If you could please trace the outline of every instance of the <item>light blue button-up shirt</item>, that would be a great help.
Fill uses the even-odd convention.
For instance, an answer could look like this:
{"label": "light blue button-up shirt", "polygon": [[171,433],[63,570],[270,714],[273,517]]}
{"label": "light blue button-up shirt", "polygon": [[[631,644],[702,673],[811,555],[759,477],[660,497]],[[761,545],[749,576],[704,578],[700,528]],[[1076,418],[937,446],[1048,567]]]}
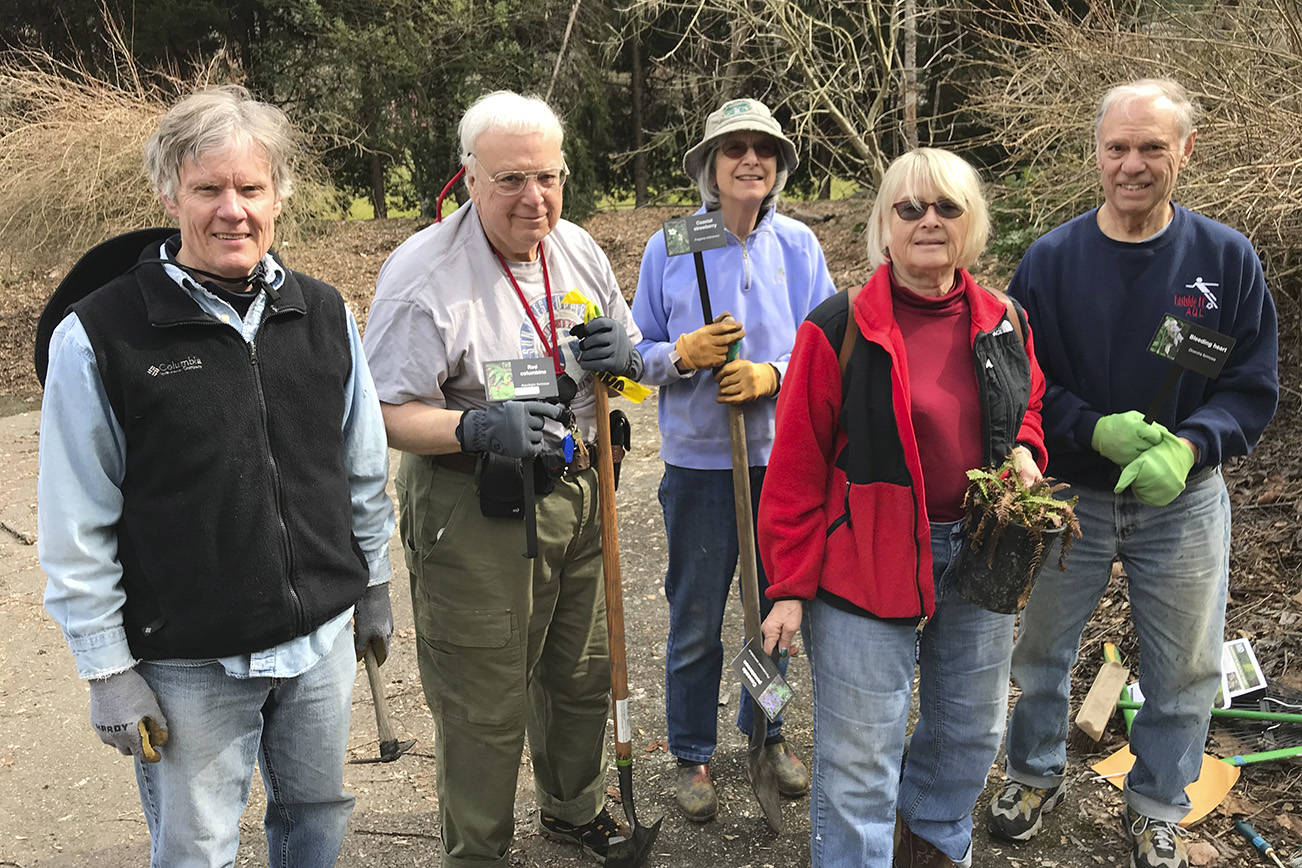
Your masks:
{"label": "light blue button-up shirt", "polygon": [[[125,601],[116,529],[123,510],[122,484],[126,467],[124,434],[109,403],[88,337],[76,314],[67,315],[52,335],[42,408],[38,484],[38,555],[48,577],[44,605],[62,629],[82,678],[103,678],[135,666],[123,625],[122,608]],[[353,531],[367,562],[371,586],[389,581],[391,573],[387,547],[394,527],[393,508],[385,490],[388,476],[387,442],[380,407],[352,312],[347,316],[351,369],[342,428],[345,466],[349,476]],[[225,672],[234,677],[292,678],[312,668],[331,649],[354,615],[351,607],[310,633],[261,651],[221,658]],[[209,315],[239,332],[246,342],[252,343],[262,322],[267,293],[260,292],[243,317],[176,267],[167,264],[165,271]],[[278,288],[286,275],[270,255],[264,258],[268,282]],[[160,258],[170,258],[160,246]]]}

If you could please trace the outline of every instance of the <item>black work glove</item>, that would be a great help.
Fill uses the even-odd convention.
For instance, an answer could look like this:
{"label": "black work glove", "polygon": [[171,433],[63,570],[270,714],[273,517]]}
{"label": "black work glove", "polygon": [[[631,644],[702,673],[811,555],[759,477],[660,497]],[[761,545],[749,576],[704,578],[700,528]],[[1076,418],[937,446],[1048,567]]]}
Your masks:
{"label": "black work glove", "polygon": [[378,664],[383,664],[387,658],[390,640],[394,628],[388,581],[381,584],[368,586],[363,594],[355,604],[354,617],[354,640],[356,659],[360,661],[364,657],[367,646],[370,645]]}
{"label": "black work glove", "polygon": [[576,326],[570,330],[571,335],[581,338],[579,358],[580,366],[587,371],[606,371],[635,380],[639,379],[643,370],[643,362],[640,354],[634,346],[624,326],[608,316],[594,318],[581,326]]}
{"label": "black work glove", "polygon": [[142,676],[133,668],[104,679],[90,680],[90,716],[92,725],[102,742],[118,749],[124,755],[133,755],[147,762],[159,762],[162,757],[155,748],[166,744],[168,737],[167,724],[154,693]]}
{"label": "black work glove", "polygon": [[539,401],[508,401],[488,408],[464,411],[456,430],[457,439],[464,452],[494,452],[513,458],[534,458],[541,452],[543,440],[543,427],[547,419],[560,419],[561,410],[559,406]]}

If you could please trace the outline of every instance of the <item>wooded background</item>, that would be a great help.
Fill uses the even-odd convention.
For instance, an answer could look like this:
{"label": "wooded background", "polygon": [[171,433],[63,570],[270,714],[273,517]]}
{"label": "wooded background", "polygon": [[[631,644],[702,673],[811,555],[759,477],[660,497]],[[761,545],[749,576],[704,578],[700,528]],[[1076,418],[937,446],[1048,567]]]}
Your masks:
{"label": "wooded background", "polygon": [[431,214],[436,195],[457,167],[456,121],[474,97],[504,87],[548,97],[566,119],[566,155],[574,175],[567,192],[567,217],[582,218],[600,202],[636,205],[695,198],[680,169],[681,154],[699,138],[706,114],[730,97],[764,99],[800,146],[802,165],[789,186],[795,196],[822,197],[849,187],[871,190],[887,162],[914,142],[955,148],[981,167],[990,184],[996,220],[993,253],[1015,258],[1034,237],[1099,199],[1090,123],[1095,103],[1109,85],[1135,77],[1167,74],[1185,83],[1200,104],[1198,147],[1176,193],[1179,201],[1244,230],[1257,245],[1277,286],[1298,283],[1302,227],[1302,0],[955,0],[253,0],[0,0],[6,50],[0,57],[0,244],[18,264],[89,244],[153,208],[139,169],[139,143],[170,100],[198,83],[236,81],[284,109],[308,132],[304,164],[311,182],[293,204],[299,217],[336,219],[354,198],[365,197],[380,218],[396,207]]}

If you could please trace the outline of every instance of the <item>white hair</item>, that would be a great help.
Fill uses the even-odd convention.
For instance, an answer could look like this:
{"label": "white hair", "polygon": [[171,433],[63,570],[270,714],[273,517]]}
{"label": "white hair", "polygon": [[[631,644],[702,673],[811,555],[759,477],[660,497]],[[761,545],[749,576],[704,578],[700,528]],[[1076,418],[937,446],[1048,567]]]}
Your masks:
{"label": "white hair", "polygon": [[1181,145],[1185,143],[1194,130],[1196,107],[1185,88],[1174,80],[1159,78],[1145,78],[1113,87],[1107,91],[1099,102],[1094,121],[1094,135],[1096,147],[1099,143],[1099,135],[1104,118],[1113,108],[1142,99],[1155,100],[1166,99],[1174,109]]}
{"label": "white hair", "polygon": [[461,164],[468,169],[473,165],[475,146],[480,136],[486,132],[534,133],[553,134],[563,142],[564,129],[560,119],[549,105],[539,97],[527,97],[511,91],[501,90],[486,94],[474,102],[464,113],[459,124]]}
{"label": "white hair", "polygon": [[945,149],[921,147],[901,155],[891,163],[884,174],[865,231],[869,264],[875,268],[887,261],[890,216],[894,203],[905,199],[921,205],[920,192],[927,189],[960,205],[969,216],[966,233],[955,265],[968,269],[984,250],[990,234],[990,219],[980,177],[975,168],[961,157]]}

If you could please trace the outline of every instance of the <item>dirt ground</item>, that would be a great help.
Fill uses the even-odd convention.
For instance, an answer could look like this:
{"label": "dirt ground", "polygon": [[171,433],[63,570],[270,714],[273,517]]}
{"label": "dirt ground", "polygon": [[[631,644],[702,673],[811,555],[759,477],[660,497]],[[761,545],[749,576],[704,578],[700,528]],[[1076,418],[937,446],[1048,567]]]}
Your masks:
{"label": "dirt ground", "polygon": [[[44,297],[58,280],[55,274],[0,279],[0,651],[0,866],[136,866],[147,863],[148,839],[129,762],[98,742],[87,723],[87,693],[57,628],[40,607],[44,579],[36,560],[35,482],[39,391],[31,369],[31,333]],[[696,868],[790,866],[808,864],[808,801],[786,802],[782,835],[768,832],[744,778],[745,744],[733,725],[739,689],[731,683],[719,711],[720,746],[713,765],[722,800],[719,818],[702,826],[681,820],[673,803],[673,759],[664,751],[663,672],[667,611],[663,601],[664,535],[655,490],[661,470],[653,405],[631,410],[635,445],[622,471],[619,506],[638,808],[641,819],[665,817],[650,865]],[[1227,635],[1251,638],[1267,677],[1284,692],[1302,697],[1302,530],[1302,470],[1294,448],[1302,396],[1297,391],[1298,312],[1283,302],[1282,408],[1257,453],[1226,468],[1236,517]],[[418,680],[409,593],[401,550],[395,543],[393,596],[397,629],[389,662],[383,668],[387,696],[401,735],[418,739],[415,749],[393,765],[348,765],[346,783],[358,799],[340,864],[351,866],[435,865],[439,850],[431,723]],[[1120,792],[1095,778],[1087,765],[1123,744],[1122,728],[1115,721],[1100,745],[1072,742],[1069,793],[1046,832],[1027,844],[1008,846],[975,832],[974,866],[1123,866],[1125,848],[1116,820]],[[1230,812],[1245,813],[1285,858],[1302,853],[1302,761],[1248,766],[1228,802],[1191,831],[1209,865],[1248,866],[1259,862],[1231,827]],[[338,284],[363,321],[379,267],[390,250],[420,224],[397,220],[341,224],[314,241],[283,252],[288,264]],[[610,256],[626,293],[631,296],[643,245],[673,208],[598,214],[588,226]],[[863,205],[852,203],[800,204],[801,211],[836,215],[816,225],[837,283],[843,287],[866,277],[858,237]],[[1118,576],[1086,632],[1072,698],[1083,699],[1105,638],[1114,640],[1131,662],[1137,657],[1122,577]],[[527,754],[519,783],[512,865],[556,868],[596,864],[573,849],[547,842],[536,832]],[[796,694],[785,730],[800,756],[810,759],[811,727],[807,662],[797,657],[789,675]],[[361,759],[377,752],[373,707],[365,676],[358,671],[349,755]],[[258,781],[244,818],[238,865],[267,865],[261,837],[262,785]],[[1207,749],[1219,755],[1262,749],[1261,732],[1214,726]],[[741,645],[740,607],[733,602],[724,631],[727,655]],[[1273,733],[1280,746],[1302,742],[1302,727]]]}

